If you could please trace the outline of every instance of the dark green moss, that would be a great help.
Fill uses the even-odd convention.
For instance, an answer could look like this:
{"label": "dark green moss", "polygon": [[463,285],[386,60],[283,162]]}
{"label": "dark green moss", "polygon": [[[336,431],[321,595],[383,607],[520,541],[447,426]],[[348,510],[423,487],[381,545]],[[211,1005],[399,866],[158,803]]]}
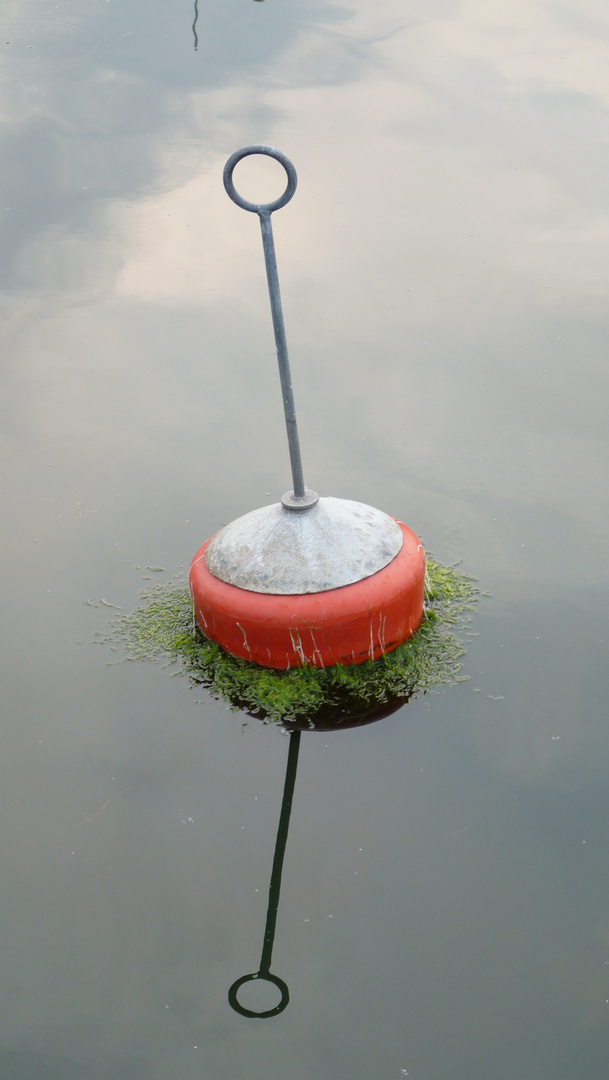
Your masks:
{"label": "dark green moss", "polygon": [[187,583],[172,581],[161,584],[142,594],[142,604],[136,610],[115,619],[110,637],[121,640],[126,659],[175,661],[194,683],[205,686],[212,695],[258,717],[286,723],[304,721],[314,726],[316,719],[331,715],[334,723],[360,721],[386,708],[434,687],[461,680],[461,661],[464,651],[460,636],[466,627],[478,591],[473,581],[453,567],[446,567],[428,558],[426,586],[426,613],[420,628],[412,638],[377,660],[349,666],[337,665],[328,668],[302,667],[280,672],[234,657],[202,635],[195,623]]}

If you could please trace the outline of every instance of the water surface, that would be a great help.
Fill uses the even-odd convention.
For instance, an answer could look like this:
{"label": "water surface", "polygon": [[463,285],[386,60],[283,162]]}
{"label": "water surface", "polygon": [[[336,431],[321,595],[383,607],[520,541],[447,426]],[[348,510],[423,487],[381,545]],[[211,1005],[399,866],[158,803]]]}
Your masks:
{"label": "water surface", "polygon": [[[609,228],[606,198],[609,16],[594,0],[496,3],[438,0],[199,4],[195,50],[192,6],[141,0],[5,3],[2,43],[1,424],[5,623],[0,828],[3,844],[0,1071],[15,1080],[311,1079],[599,1080],[609,1055],[607,600],[606,250]],[[234,713],[157,667],[125,663],[94,639],[117,608],[133,608],[140,587],[178,572],[217,526],[280,496],[290,480],[257,222],[227,200],[220,177],[230,152],[254,141],[276,145],[293,159],[299,175],[298,193],[274,224],[307,482],[323,494],[365,501],[405,520],[443,562],[458,561],[485,589],[466,656],[467,682],[421,699],[370,727],[334,733],[303,733],[272,964],[290,988],[291,1004],[280,1016],[256,1022],[230,1010],[227,987],[259,961],[288,741],[279,730]],[[265,170],[243,174],[244,195],[282,182]]]}

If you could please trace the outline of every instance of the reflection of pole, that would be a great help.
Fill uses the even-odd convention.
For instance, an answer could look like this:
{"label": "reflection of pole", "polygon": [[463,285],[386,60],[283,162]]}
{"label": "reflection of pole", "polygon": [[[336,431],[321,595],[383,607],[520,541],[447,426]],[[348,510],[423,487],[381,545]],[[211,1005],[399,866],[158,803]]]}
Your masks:
{"label": "reflection of pole", "polygon": [[260,967],[260,971],[268,973],[270,967],[272,950],[275,932],[280,893],[283,862],[288,833],[299,751],[300,731],[292,731],[290,735],[290,741],[282,806],[278,830],[269,891],[269,900],[266,925]]}
{"label": "reflection of pole", "polygon": [[[278,829],[270,883],[266,924],[259,970],[241,977],[230,988],[228,994],[229,1003],[234,1010],[247,1017],[264,1018],[277,1015],[283,1011],[289,1002],[289,990],[284,981],[271,973],[270,969],[279,903],[283,863],[288,833],[298,760],[300,737],[300,730],[295,730],[290,733],[290,741],[282,805]],[[244,983],[260,980],[273,983],[281,992],[281,999],[278,1005],[266,1011],[256,1012],[243,1007],[238,1001],[237,992]]]}
{"label": "reflection of pole", "polygon": [[194,21],[192,25],[192,29],[194,37],[194,50],[197,51],[198,47],[198,38],[196,28],[197,23],[198,19],[198,0],[195,0],[194,5],[194,10],[195,14]]}

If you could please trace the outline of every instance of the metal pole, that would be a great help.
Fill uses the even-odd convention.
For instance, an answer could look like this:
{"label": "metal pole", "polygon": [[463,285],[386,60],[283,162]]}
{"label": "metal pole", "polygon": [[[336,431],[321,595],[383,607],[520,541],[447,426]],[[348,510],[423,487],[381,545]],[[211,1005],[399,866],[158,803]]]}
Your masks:
{"label": "metal pole", "polygon": [[[260,219],[263,247],[283,402],[294,491],[284,494],[281,501],[287,509],[305,509],[316,504],[319,498],[316,492],[306,489],[304,481],[290,368],[271,220],[272,212],[287,204],[293,196],[297,182],[296,170],[288,158],[274,148],[255,144],[235,152],[226,163],[223,177],[226,190],[230,198],[241,208],[257,213]],[[280,162],[286,170],[288,183],[284,194],[270,204],[254,204],[244,199],[236,190],[232,177],[236,164],[245,157],[253,154],[261,154],[272,157]]]}
{"label": "metal pole", "polygon": [[259,212],[265,261],[280,379],[293,482],[293,493],[296,499],[302,500],[305,495],[305,490],[292,384],[277,268],[274,243],[270,213]]}

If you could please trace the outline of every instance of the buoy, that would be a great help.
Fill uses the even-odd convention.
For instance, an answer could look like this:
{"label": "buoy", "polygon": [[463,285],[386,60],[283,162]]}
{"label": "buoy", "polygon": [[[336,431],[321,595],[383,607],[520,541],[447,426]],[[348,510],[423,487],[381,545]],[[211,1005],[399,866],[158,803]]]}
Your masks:
{"label": "buoy", "polygon": [[[201,631],[232,654],[264,666],[283,669],[301,665],[323,666],[358,663],[381,656],[411,637],[423,618],[425,559],[421,542],[406,525],[370,506],[349,500],[319,496],[304,484],[293,394],[270,215],[291,200],[298,182],[293,164],[275,148],[255,145],[236,151],[226,162],[223,184],[232,200],[243,209],[259,214],[292,471],[293,489],[282,496],[281,502],[252,511],[232,522],[203,544],[192,560],[189,577],[196,619]],[[233,186],[233,172],[237,162],[254,153],[276,158],[285,168],[288,181],[283,196],[268,204],[254,204],[242,198]]]}

